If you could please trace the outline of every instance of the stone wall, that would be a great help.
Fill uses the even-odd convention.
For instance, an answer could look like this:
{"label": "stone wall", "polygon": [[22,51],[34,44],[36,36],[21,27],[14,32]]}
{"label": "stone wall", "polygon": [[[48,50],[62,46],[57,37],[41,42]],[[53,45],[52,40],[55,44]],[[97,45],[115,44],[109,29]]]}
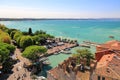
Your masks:
{"label": "stone wall", "polygon": [[[63,61],[62,63],[58,64],[59,65],[55,68],[49,71],[48,71],[47,75],[47,79],[50,80],[76,80],[76,75],[79,70],[80,72],[80,65],[76,65],[76,58],[70,57],[69,58]],[[84,65],[85,62],[86,64],[86,59],[82,59],[81,61],[80,59],[80,63]]]}
{"label": "stone wall", "polygon": [[48,71],[47,74],[47,80],[59,80],[55,78],[53,74]]}

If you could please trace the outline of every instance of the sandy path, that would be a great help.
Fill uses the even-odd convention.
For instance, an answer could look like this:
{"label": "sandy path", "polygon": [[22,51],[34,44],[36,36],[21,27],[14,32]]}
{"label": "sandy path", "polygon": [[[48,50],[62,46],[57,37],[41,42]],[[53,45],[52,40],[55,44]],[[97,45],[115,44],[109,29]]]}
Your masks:
{"label": "sandy path", "polygon": [[28,62],[28,60],[27,59],[22,57],[21,54],[20,50],[16,48],[15,53],[16,57],[21,61],[14,65],[14,66],[12,70],[13,72],[14,73],[10,75],[7,80],[32,80],[30,77],[30,73],[27,69],[23,67],[24,63]]}

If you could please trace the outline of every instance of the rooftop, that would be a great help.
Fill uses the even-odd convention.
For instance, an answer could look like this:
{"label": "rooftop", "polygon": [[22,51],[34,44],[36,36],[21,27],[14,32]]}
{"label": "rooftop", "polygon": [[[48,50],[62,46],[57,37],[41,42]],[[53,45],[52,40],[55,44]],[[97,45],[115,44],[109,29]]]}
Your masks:
{"label": "rooftop", "polygon": [[[95,72],[97,73],[95,74],[102,75],[108,77],[110,77],[116,79],[120,79],[120,72],[119,74],[120,68],[120,51],[119,53],[120,47],[120,42],[115,40],[111,41],[110,41],[104,44],[102,44],[98,47],[108,48],[107,49],[112,51],[110,52],[109,50],[109,54],[104,54],[98,62],[96,68]],[[99,54],[101,54],[100,52]]]}
{"label": "rooftop", "polygon": [[110,41],[107,42],[107,43],[99,45],[98,47],[100,47],[112,50],[112,49],[115,50],[120,50],[120,41],[114,40]]}

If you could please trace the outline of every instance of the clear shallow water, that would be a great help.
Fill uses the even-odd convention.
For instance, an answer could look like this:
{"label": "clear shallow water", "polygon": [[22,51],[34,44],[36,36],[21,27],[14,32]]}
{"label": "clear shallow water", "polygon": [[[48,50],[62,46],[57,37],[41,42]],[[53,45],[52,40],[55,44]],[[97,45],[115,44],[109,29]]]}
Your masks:
{"label": "clear shallow water", "polygon": [[[30,21],[0,21],[1,24],[5,24],[6,26],[10,28],[14,28],[19,29],[23,31],[27,31],[29,27],[31,27],[33,31],[33,32],[37,30],[41,30],[39,29],[46,31],[46,32],[58,37],[58,36],[60,37],[64,37],[69,38],[76,39],[80,42],[78,43],[82,43],[82,41],[90,41],[94,42],[103,43],[109,40],[112,40],[108,37],[110,36],[114,36],[116,38],[114,39],[120,40],[120,20],[40,20],[34,21],[28,20]],[[57,64],[61,62],[65,59],[71,55],[62,54],[58,54],[60,55],[53,55],[48,57],[51,63],[52,61],[52,64],[48,67],[50,68],[46,67],[45,70],[45,71],[50,69],[56,66],[57,66]],[[94,49],[91,50],[94,52]],[[74,49],[73,50],[74,52]]]}
{"label": "clear shallow water", "polygon": [[79,42],[82,42],[84,40],[89,40],[95,42],[104,42],[111,39],[107,38],[111,35],[115,36],[116,39],[120,39],[120,20],[42,20],[34,21],[28,20],[30,21],[1,21],[0,23],[2,23],[9,27],[10,28],[15,28],[25,31],[29,29],[27,28],[31,27],[33,30],[34,31],[41,29],[48,32],[48,33],[52,34],[56,36],[61,36],[65,37],[72,38],[79,40]]}

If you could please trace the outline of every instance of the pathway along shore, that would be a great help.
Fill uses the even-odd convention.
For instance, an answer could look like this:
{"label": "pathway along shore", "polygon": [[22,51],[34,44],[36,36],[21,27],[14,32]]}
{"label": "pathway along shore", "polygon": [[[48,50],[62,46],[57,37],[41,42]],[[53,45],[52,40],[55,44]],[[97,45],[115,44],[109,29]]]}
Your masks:
{"label": "pathway along shore", "polygon": [[21,56],[21,54],[22,54],[18,48],[16,48],[14,55],[21,61],[17,63],[16,63],[13,68],[13,70],[12,68],[13,74],[10,75],[7,80],[32,80],[30,76],[31,72],[30,72],[25,68],[23,67],[25,63],[30,63],[27,59]]}

